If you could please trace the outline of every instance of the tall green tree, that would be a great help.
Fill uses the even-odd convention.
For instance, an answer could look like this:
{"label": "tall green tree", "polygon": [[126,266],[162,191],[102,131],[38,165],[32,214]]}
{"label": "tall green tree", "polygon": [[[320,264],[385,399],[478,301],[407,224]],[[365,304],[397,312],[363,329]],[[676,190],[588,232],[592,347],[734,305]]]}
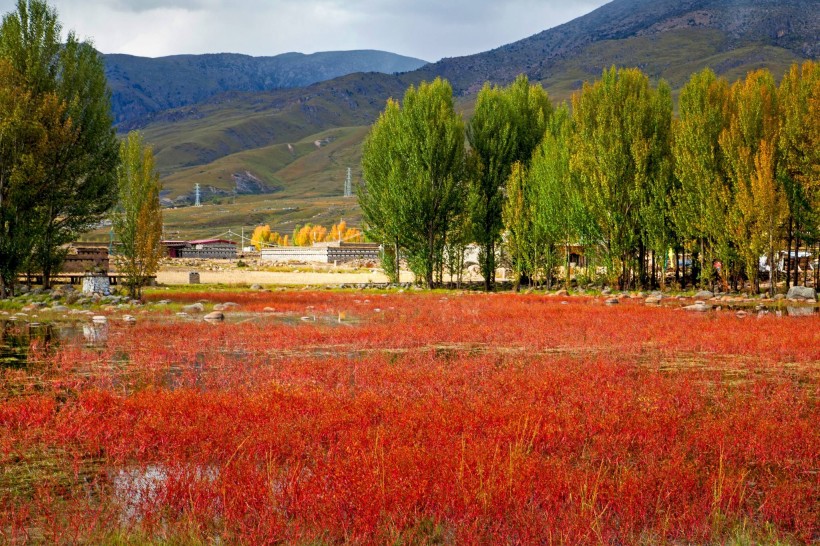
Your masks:
{"label": "tall green tree", "polygon": [[555,268],[559,265],[560,250],[563,246],[565,273],[565,283],[569,286],[570,276],[569,263],[570,245],[586,242],[584,211],[579,198],[579,187],[570,170],[570,141],[572,133],[572,123],[568,107],[565,103],[555,110],[543,140],[532,157],[528,183],[532,197],[533,216],[532,229],[532,261],[536,272],[544,277],[550,287],[552,283]]}
{"label": "tall green tree", "polygon": [[528,177],[527,167],[517,161],[512,167],[510,175],[506,183],[506,190],[507,196],[502,208],[502,216],[506,233],[506,246],[509,251],[514,278],[514,287],[516,291],[520,288],[522,276],[528,272],[532,273],[533,217],[533,206]]}
{"label": "tall green tree", "polygon": [[503,190],[514,163],[520,162],[526,167],[542,138],[553,109],[547,94],[540,85],[531,85],[526,77],[522,75],[506,89],[486,84],[479,93],[476,102],[475,112],[468,125],[467,132],[469,143],[480,167],[472,182],[470,206],[475,239],[480,248],[480,263],[486,290],[491,290],[495,282],[496,259],[496,249],[503,228],[502,213],[504,198]]}
{"label": "tall green tree", "polygon": [[158,173],[155,168],[152,149],[144,144],[142,135],[138,132],[131,132],[120,144],[120,164],[117,170],[118,188],[118,202],[112,217],[114,232],[120,244],[119,249],[120,257],[119,268],[124,273],[130,296],[134,298],[140,297],[142,288],[149,277],[156,273],[161,254],[162,216],[159,198],[161,187]]}
{"label": "tall green tree", "polygon": [[622,289],[633,284],[635,271],[642,267],[642,251],[646,241],[642,226],[642,214],[649,201],[647,195],[663,185],[661,179],[667,175],[664,158],[669,130],[662,126],[671,119],[671,102],[666,99],[665,83],[661,85],[661,92],[652,88],[646,75],[636,69],[618,69],[614,67],[603,72],[602,79],[592,84],[585,84],[581,92],[573,96],[573,117],[575,128],[572,144],[571,170],[579,177],[582,201],[603,249],[610,282],[617,282]]}
{"label": "tall green tree", "polygon": [[777,146],[780,122],[777,100],[777,89],[772,75],[766,69],[748,73],[746,78],[732,85],[729,106],[730,117],[729,126],[721,133],[720,144],[727,163],[734,201],[728,217],[728,232],[742,262],[753,291],[759,291],[759,257],[765,253],[769,254],[772,276],[775,270],[773,262],[775,247],[780,241],[780,226],[784,211],[783,191],[775,175],[777,171]]}
{"label": "tall green tree", "polygon": [[[820,241],[820,69],[815,61],[807,61],[801,66],[793,64],[781,82],[778,93],[781,119],[778,147],[780,151],[780,159],[777,176],[784,188],[788,210],[787,231],[787,246],[790,258],[793,242],[796,256],[802,242],[808,245]],[[793,273],[796,285],[798,271],[795,267],[793,272],[787,269],[787,288],[791,280],[789,273]],[[789,258],[787,262],[789,269],[792,262]]]}
{"label": "tall green tree", "polygon": [[698,259],[695,263],[701,285],[706,287],[712,279],[714,261],[720,261],[724,264],[722,276],[730,269],[731,255],[727,230],[729,207],[733,200],[726,162],[719,143],[720,135],[729,127],[729,84],[725,79],[719,78],[708,68],[691,77],[681,92],[678,105],[679,117],[674,123],[673,142],[674,172],[678,184],[672,192],[672,217],[679,236]]}
{"label": "tall green tree", "polygon": [[451,86],[445,80],[437,79],[431,83],[422,83],[418,88],[410,87],[406,92],[401,106],[391,101],[371,131],[364,147],[362,163],[365,183],[358,193],[369,232],[382,235],[385,243],[394,242],[406,255],[412,271],[430,287],[435,286],[435,274],[442,269],[447,236],[466,199],[464,139],[464,123],[455,111]]}
{"label": "tall green tree", "polygon": [[48,144],[41,152],[45,184],[38,196],[35,219],[34,259],[42,271],[45,285],[49,286],[51,276],[61,262],[63,255],[61,248],[100,221],[116,200],[116,167],[118,160],[118,147],[110,111],[110,94],[107,87],[102,60],[91,44],[79,41],[71,31],[63,42],[60,38],[61,27],[55,10],[42,0],[17,0],[17,10],[6,15],[0,27],[0,57],[9,61],[35,98],[51,93],[55,95],[63,106],[61,118],[49,128]]}
{"label": "tall green tree", "polygon": [[32,115],[37,109],[30,93],[23,84],[21,77],[7,61],[0,59],[0,299],[13,292],[16,277],[30,253],[32,228],[31,221],[41,176],[39,165],[32,153],[38,148],[44,133],[42,125]]}
{"label": "tall green tree", "polygon": [[386,107],[372,127],[363,145],[362,168],[364,181],[356,187],[358,201],[363,213],[365,231],[369,238],[383,243],[382,267],[392,282],[400,282],[400,267],[401,249],[404,245],[405,233],[402,224],[404,197],[409,190],[406,186],[407,180],[404,174],[403,160],[398,154],[400,148],[396,145],[402,137],[402,113],[398,102],[390,98],[387,103]]}

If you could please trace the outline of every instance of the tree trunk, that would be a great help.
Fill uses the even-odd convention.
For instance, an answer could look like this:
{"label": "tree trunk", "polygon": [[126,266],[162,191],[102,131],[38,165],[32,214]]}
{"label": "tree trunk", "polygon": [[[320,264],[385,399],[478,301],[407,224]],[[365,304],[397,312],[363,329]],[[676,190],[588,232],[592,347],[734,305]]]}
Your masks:
{"label": "tree trunk", "polygon": [[799,257],[800,239],[799,236],[795,235],[795,242],[794,263],[793,272],[794,276],[793,281],[793,285],[797,286],[799,283],[799,273],[798,269]]}
{"label": "tree trunk", "polygon": [[[787,241],[786,272],[786,291],[788,291],[790,287],[791,279],[791,248],[793,236],[793,219],[790,215],[788,224]],[[770,264],[770,267],[774,267],[774,264]]]}
{"label": "tree trunk", "polygon": [[396,239],[394,243],[395,254],[394,258],[395,276],[397,284],[400,284],[401,280],[400,279],[400,264],[399,243]]}

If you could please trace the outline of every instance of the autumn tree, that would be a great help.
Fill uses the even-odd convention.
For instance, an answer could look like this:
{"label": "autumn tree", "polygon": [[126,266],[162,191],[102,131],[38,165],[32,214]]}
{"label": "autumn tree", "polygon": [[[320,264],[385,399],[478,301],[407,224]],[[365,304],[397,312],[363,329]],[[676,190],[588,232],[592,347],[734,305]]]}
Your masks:
{"label": "autumn tree", "polygon": [[410,87],[404,96],[402,106],[391,100],[371,131],[364,145],[362,164],[365,183],[357,191],[368,231],[387,245],[395,247],[393,278],[397,277],[398,255],[405,252],[412,271],[430,287],[435,286],[435,276],[442,266],[448,232],[455,218],[463,208],[466,195],[464,177],[464,123],[454,109],[452,89],[446,81],[437,78],[433,83],[422,83],[418,88]]}
{"label": "autumn tree", "polygon": [[563,105],[555,110],[541,144],[534,153],[529,171],[528,184],[530,188],[532,207],[532,261],[534,271],[541,273],[550,288],[554,277],[554,270],[559,264],[559,257],[563,248],[565,273],[565,282],[568,288],[570,278],[569,245],[587,242],[586,228],[588,224],[579,195],[580,189],[570,170],[572,123],[568,107]]}
{"label": "autumn tree", "polygon": [[780,227],[785,211],[784,191],[777,180],[777,144],[779,136],[779,117],[776,86],[773,77],[768,71],[761,70],[748,73],[746,78],[732,85],[729,106],[729,126],[721,133],[720,144],[727,163],[727,169],[734,199],[728,218],[728,233],[744,265],[746,274],[754,291],[759,291],[759,257],[765,253],[769,256],[772,279],[775,273],[774,258],[776,246],[780,241]]}
{"label": "autumn tree", "polygon": [[679,236],[687,245],[697,259],[693,264],[701,286],[709,286],[713,273],[713,263],[720,260],[724,265],[722,274],[729,270],[732,259],[727,231],[729,207],[733,200],[732,189],[728,176],[727,167],[719,141],[720,136],[729,126],[729,84],[725,79],[719,78],[708,68],[691,77],[681,92],[678,105],[679,115],[674,123],[672,152],[674,159],[674,171],[678,185],[672,192],[672,217]]}
{"label": "autumn tree", "polygon": [[38,153],[44,184],[37,197],[37,206],[33,213],[34,259],[42,271],[46,287],[63,256],[62,246],[100,221],[116,201],[117,189],[115,172],[118,160],[118,147],[110,111],[110,100],[102,60],[90,43],[80,42],[71,31],[65,40],[61,40],[61,27],[55,10],[42,0],[17,0],[17,10],[6,15],[0,27],[0,58],[7,60],[18,74],[35,102],[43,103],[45,96],[54,95],[61,116],[45,126],[48,136]]}
{"label": "autumn tree", "polygon": [[505,88],[486,84],[478,94],[474,114],[467,127],[467,135],[472,153],[476,156],[479,167],[472,182],[470,206],[473,237],[480,247],[480,263],[486,290],[491,290],[494,284],[496,265],[496,248],[503,228],[502,213],[504,198],[504,185],[510,175],[513,164],[519,162],[526,167],[542,138],[553,108],[548,96],[540,85],[531,85],[526,77],[522,75],[512,84]]}
{"label": "autumn tree", "polygon": [[120,146],[120,163],[117,169],[118,201],[112,216],[113,230],[119,242],[120,259],[117,265],[125,276],[125,282],[132,298],[139,298],[142,288],[150,277],[156,273],[161,255],[162,215],[159,198],[161,184],[155,167],[152,149],[144,144],[142,135],[135,131],[128,134]]}
{"label": "autumn tree", "polygon": [[45,137],[45,128],[32,114],[39,110],[19,74],[7,60],[0,60],[0,298],[13,293],[14,285],[18,274],[30,253],[33,212],[42,181],[42,168],[35,153]]}
{"label": "autumn tree", "polygon": [[523,274],[532,271],[531,249],[533,244],[532,237],[533,207],[528,180],[527,168],[521,162],[515,162],[512,167],[510,175],[506,183],[507,199],[503,202],[502,217],[506,231],[506,243],[510,256],[514,278],[514,289],[518,291]]}
{"label": "autumn tree", "polygon": [[667,86],[662,82],[659,90],[651,89],[647,76],[636,69],[612,69],[603,72],[602,79],[592,84],[585,84],[581,92],[573,96],[573,119],[575,127],[572,143],[571,169],[580,181],[580,196],[596,235],[603,249],[611,281],[617,280],[622,289],[633,284],[635,270],[643,267],[643,253],[647,241],[642,222],[648,199],[657,199],[649,194],[664,186],[663,177],[668,176],[668,169],[662,160],[667,147],[668,129],[663,126],[671,119],[671,103]]}
{"label": "autumn tree", "polygon": [[790,273],[794,275],[793,283],[798,284],[798,270],[790,271],[792,247],[796,259],[802,242],[809,245],[814,241],[820,242],[820,69],[814,61],[807,61],[801,66],[793,64],[781,82],[778,94],[781,120],[778,145],[780,155],[777,176],[783,186],[788,210],[787,231],[787,288],[792,281]]}

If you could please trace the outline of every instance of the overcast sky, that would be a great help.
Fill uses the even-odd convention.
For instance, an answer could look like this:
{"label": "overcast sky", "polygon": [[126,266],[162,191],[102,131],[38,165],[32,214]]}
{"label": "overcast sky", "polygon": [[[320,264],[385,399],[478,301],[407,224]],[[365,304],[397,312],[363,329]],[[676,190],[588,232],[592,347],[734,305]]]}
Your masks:
{"label": "overcast sky", "polygon": [[[588,13],[609,0],[185,0],[49,0],[57,9],[64,29],[72,29],[83,39],[91,38],[98,50],[107,53],[125,53],[152,57],[186,53],[230,52],[266,56],[292,51],[308,53],[319,51],[361,49],[378,49],[421,58],[429,61],[481,52],[518,40]],[[0,11],[5,13],[15,8],[16,0],[0,0]]]}

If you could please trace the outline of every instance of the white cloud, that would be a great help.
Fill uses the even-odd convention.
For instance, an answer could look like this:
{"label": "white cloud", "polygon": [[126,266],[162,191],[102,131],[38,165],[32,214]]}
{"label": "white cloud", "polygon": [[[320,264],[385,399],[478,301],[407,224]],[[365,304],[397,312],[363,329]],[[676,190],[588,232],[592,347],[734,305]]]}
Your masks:
{"label": "white cloud", "polygon": [[[52,0],[65,29],[74,29],[81,38],[92,38],[97,48],[106,53],[127,53],[144,56],[157,56],[186,53],[233,52],[254,55],[273,55],[289,51],[308,52],[351,49],[380,49],[431,60],[480,52],[512,42],[573,19],[603,4],[606,0],[511,0],[503,2],[482,0],[419,0],[415,2],[386,0]],[[0,0],[0,12],[14,10],[15,0]]]}

